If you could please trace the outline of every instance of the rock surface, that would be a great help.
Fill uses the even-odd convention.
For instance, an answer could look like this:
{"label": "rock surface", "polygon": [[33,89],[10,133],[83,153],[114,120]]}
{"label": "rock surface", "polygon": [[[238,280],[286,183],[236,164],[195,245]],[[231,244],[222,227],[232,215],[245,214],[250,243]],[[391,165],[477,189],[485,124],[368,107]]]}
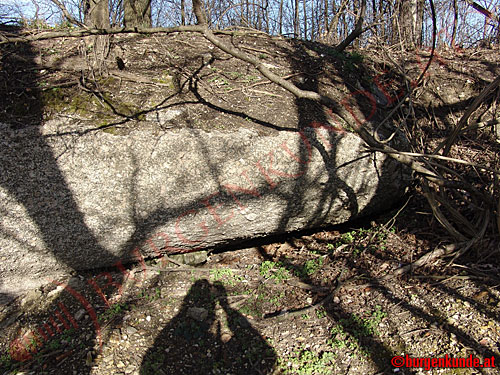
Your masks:
{"label": "rock surface", "polygon": [[171,129],[166,131],[135,129],[126,135],[116,135],[100,131],[87,131],[76,121],[53,119],[41,126],[16,129],[0,124],[2,134],[0,160],[0,207],[2,218],[0,230],[0,298],[4,299],[67,272],[122,264],[165,253],[182,253],[260,236],[343,222],[375,212],[388,206],[403,194],[409,176],[398,164],[377,153],[364,153],[363,143],[355,134],[334,132],[324,128],[308,128],[303,131],[280,131],[264,136],[244,128],[231,132],[207,132],[197,129]]}

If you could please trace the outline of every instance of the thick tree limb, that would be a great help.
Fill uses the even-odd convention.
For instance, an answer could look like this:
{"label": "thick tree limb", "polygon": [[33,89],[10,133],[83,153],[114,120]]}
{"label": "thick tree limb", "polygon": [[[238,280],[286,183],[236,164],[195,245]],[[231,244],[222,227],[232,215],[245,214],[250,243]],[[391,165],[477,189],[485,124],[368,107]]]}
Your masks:
{"label": "thick tree limb", "polygon": [[[96,35],[134,34],[150,34],[161,33],[166,34],[180,32],[192,32],[203,33],[203,27],[196,25],[188,25],[186,26],[182,26],[167,28],[157,27],[153,28],[135,27],[106,28],[104,29],[86,29],[70,31],[49,31],[36,34],[21,36],[12,36],[11,34],[1,33],[0,31],[0,44],[20,42],[29,42],[41,40],[54,39],[64,37],[68,37],[72,38]],[[229,32],[219,31],[216,33],[225,34],[234,34],[234,32]]]}
{"label": "thick tree limb", "polygon": [[69,12],[63,3],[58,0],[51,0],[61,11],[66,19],[71,23],[80,27],[87,29],[87,26],[82,23],[74,18]]}
{"label": "thick tree limb", "polygon": [[500,20],[498,16],[485,8],[476,2],[472,0],[466,0],[464,1],[477,11],[484,15],[486,17],[500,24]]}
{"label": "thick tree limb", "polygon": [[455,244],[449,244],[435,249],[423,255],[419,259],[412,263],[401,267],[397,269],[392,273],[382,277],[382,280],[388,280],[402,275],[410,271],[431,263],[436,260],[444,257],[449,256],[455,252],[459,245]]}
{"label": "thick tree limb", "polygon": [[365,12],[366,10],[366,0],[362,0],[361,8],[359,14],[357,22],[354,29],[342,42],[338,44],[335,48],[338,52],[340,52],[344,51],[347,46],[348,46],[357,38],[362,34],[363,30],[362,26],[363,26]]}

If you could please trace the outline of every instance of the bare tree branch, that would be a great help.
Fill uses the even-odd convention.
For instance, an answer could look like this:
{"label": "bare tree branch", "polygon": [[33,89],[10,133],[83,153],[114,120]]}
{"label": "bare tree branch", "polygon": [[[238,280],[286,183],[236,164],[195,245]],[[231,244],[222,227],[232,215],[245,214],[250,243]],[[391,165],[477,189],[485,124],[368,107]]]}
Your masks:
{"label": "bare tree branch", "polygon": [[69,12],[65,6],[61,1],[57,0],[51,0],[61,11],[66,19],[71,23],[80,27],[87,29],[86,25],[75,19]]}
{"label": "bare tree branch", "polygon": [[[11,34],[0,32],[0,44],[20,42],[27,42],[65,37],[80,37],[96,35],[103,35],[126,34],[130,33],[139,34],[149,34],[162,33],[166,34],[178,32],[194,32],[203,33],[203,28],[196,25],[188,25],[186,26],[182,26],[167,28],[158,27],[154,28],[132,27],[111,28],[99,29],[87,29],[71,31],[55,31],[43,32],[36,34],[28,34],[24,36],[14,36]],[[234,34],[230,32],[219,31],[218,33],[225,34]]]}
{"label": "bare tree branch", "polygon": [[362,34],[363,29],[362,27],[363,25],[366,8],[366,0],[362,0],[361,8],[359,14],[357,22],[353,31],[340,43],[336,46],[336,50],[340,52],[342,52],[348,46],[358,37]]}

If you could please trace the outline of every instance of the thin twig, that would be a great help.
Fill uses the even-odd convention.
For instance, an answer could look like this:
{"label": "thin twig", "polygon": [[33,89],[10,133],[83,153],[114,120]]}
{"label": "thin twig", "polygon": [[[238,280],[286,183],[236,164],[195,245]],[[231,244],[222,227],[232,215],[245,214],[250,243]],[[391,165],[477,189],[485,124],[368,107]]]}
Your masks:
{"label": "thin twig", "polygon": [[177,267],[161,267],[145,266],[146,270],[150,270],[164,272],[210,272],[224,270],[229,270],[233,272],[239,273],[244,271],[240,269],[227,268],[225,267],[223,268],[207,268],[187,267],[183,266]]}
{"label": "thin twig", "polygon": [[279,319],[290,318],[301,315],[306,314],[315,310],[320,307],[325,305],[329,300],[331,300],[338,290],[348,282],[358,279],[360,277],[354,277],[350,279],[344,281],[340,281],[341,277],[345,272],[344,268],[336,279],[337,283],[336,287],[325,297],[318,302],[314,304],[300,309],[294,310],[286,310],[281,312],[277,315],[269,316],[264,319]]}
{"label": "thin twig", "polygon": [[393,272],[381,278],[383,280],[388,280],[401,275],[410,271],[411,270],[421,267],[434,261],[435,260],[451,254],[455,251],[458,245],[456,244],[450,244],[445,246],[439,247],[430,252],[427,253],[422,256],[416,261],[407,265],[401,267],[397,269]]}
{"label": "thin twig", "polygon": [[[453,162],[455,163],[462,164],[470,166],[494,173],[500,175],[500,171],[496,169],[484,166],[474,163],[459,159],[433,154],[427,154],[410,152],[396,151],[400,154],[409,156],[414,157],[422,157],[435,159]],[[375,148],[371,148],[368,150],[383,152],[382,149]]]}

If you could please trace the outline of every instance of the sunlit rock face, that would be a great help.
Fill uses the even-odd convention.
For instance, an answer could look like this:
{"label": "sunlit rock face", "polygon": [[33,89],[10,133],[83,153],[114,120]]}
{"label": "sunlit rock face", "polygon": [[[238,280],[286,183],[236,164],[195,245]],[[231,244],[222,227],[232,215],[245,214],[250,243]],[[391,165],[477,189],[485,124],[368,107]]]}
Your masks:
{"label": "sunlit rock face", "polygon": [[356,135],[326,126],[293,131],[278,131],[264,136],[244,128],[231,132],[207,131],[192,129],[172,129],[161,132],[137,129],[121,135],[98,131],[83,132],[82,125],[60,120],[52,120],[39,127],[14,129],[6,125],[0,125],[2,135],[0,161],[0,208],[2,217],[0,229],[0,293],[6,296],[34,286],[68,271],[89,269],[130,262],[164,253],[179,253],[236,242],[245,239],[344,222],[388,208],[401,197],[408,183],[408,172],[381,153],[366,153],[362,142]]}

